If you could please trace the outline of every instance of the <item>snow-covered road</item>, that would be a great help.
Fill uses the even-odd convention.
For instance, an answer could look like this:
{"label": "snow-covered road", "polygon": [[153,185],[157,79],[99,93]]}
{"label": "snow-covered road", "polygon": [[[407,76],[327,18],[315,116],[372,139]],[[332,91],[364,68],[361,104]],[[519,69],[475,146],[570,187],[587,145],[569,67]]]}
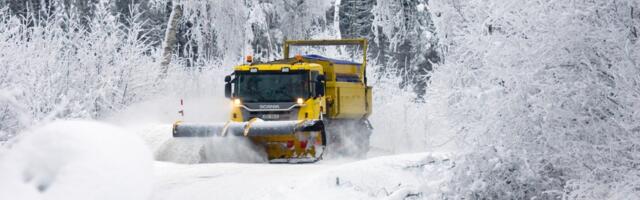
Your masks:
{"label": "snow-covered road", "polygon": [[[370,158],[363,160],[337,159],[327,159],[311,164],[280,164],[228,162],[230,157],[238,156],[241,162],[256,162],[255,154],[238,141],[218,141],[212,140],[213,146],[217,146],[224,161],[215,163],[185,164],[155,161],[155,184],[152,200],[204,199],[344,199],[402,199],[406,197],[425,198],[439,193],[426,194],[425,192],[445,181],[446,168],[451,165],[445,154],[423,153],[386,156],[379,156],[385,153],[374,150],[369,154]],[[199,151],[191,147],[196,143],[179,143],[169,136],[169,125],[156,125],[137,130],[155,152],[155,156],[167,160],[190,163],[196,162]]]}
{"label": "snow-covered road", "polygon": [[421,199],[433,199],[437,198],[440,183],[447,180],[446,169],[451,165],[444,155],[425,153],[390,156],[384,156],[359,161],[337,160],[327,160],[312,164],[272,164],[238,163],[182,164],[163,162],[155,162],[155,172],[156,180],[152,199],[161,200],[169,200],[190,199],[194,200],[215,199],[405,199],[405,197],[413,197]]}

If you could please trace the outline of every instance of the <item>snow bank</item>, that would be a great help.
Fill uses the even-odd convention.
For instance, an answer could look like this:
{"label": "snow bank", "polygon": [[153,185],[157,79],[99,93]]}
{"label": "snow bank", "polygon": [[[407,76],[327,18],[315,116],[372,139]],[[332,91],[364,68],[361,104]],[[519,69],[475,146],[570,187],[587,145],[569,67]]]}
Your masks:
{"label": "snow bank", "polygon": [[98,200],[102,199],[107,200],[135,200],[146,199],[150,194],[152,186],[152,163],[151,154],[143,141],[131,133],[112,126],[96,122],[82,121],[57,121],[24,133],[10,144],[8,149],[0,153],[0,199],[46,199],[83,200],[87,199]]}

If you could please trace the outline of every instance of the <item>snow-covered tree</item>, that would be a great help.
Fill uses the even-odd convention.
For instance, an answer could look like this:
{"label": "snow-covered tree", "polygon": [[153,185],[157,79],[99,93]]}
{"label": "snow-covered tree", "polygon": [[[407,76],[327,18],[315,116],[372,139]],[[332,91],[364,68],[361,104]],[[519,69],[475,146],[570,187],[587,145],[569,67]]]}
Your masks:
{"label": "snow-covered tree", "polygon": [[372,27],[374,52],[372,52],[379,64],[386,66],[378,73],[384,73],[388,71],[402,78],[401,87],[412,87],[421,99],[426,87],[427,74],[432,70],[432,63],[439,62],[439,57],[435,47],[437,40],[434,34],[435,32],[430,13],[426,6],[428,1],[420,0],[404,0],[400,1],[380,1],[372,10],[375,16]]}
{"label": "snow-covered tree", "polygon": [[152,56],[155,52],[150,44],[144,40],[146,32],[142,27],[145,21],[140,21],[140,13],[135,11],[127,18],[129,26],[123,26],[118,17],[112,15],[105,4],[98,4],[94,12],[96,16],[85,25],[80,16],[60,10],[48,17],[29,15],[24,18],[12,15],[6,8],[0,14],[0,37],[4,41],[0,49],[0,68],[3,74],[0,78],[0,87],[5,98],[0,103],[4,113],[1,130],[10,134],[36,123],[57,118],[99,118],[108,112],[120,109],[129,104],[152,94],[157,85],[153,84],[158,74],[159,64]]}
{"label": "snow-covered tree", "polygon": [[540,0],[523,2],[509,1],[433,1],[429,7],[434,13],[440,43],[444,51],[444,63],[435,68],[429,89],[428,111],[434,115],[432,124],[446,124],[462,152],[446,198],[497,199],[626,199],[637,192],[640,181],[638,170],[640,163],[639,114],[640,52],[636,31],[640,24],[640,16],[636,11],[640,5],[639,1],[552,1]]}

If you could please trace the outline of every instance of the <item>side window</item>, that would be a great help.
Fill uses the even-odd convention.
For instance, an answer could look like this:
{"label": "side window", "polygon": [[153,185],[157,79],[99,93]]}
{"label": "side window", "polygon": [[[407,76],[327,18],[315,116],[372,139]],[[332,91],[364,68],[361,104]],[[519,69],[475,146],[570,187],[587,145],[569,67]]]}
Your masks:
{"label": "side window", "polygon": [[312,97],[314,97],[318,95],[315,87],[317,83],[318,72],[316,71],[311,71],[310,75],[310,79],[309,90]]}

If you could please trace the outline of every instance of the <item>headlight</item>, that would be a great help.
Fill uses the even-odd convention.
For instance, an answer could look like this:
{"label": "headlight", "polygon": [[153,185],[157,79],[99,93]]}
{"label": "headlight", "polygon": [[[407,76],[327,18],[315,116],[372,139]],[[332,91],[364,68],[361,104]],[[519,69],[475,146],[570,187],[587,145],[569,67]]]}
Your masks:
{"label": "headlight", "polygon": [[304,103],[304,99],[300,98],[297,98],[297,99],[296,103],[299,104],[303,104]]}
{"label": "headlight", "polygon": [[234,99],[234,101],[233,102],[235,106],[240,106],[241,104],[241,100],[239,99]]}

